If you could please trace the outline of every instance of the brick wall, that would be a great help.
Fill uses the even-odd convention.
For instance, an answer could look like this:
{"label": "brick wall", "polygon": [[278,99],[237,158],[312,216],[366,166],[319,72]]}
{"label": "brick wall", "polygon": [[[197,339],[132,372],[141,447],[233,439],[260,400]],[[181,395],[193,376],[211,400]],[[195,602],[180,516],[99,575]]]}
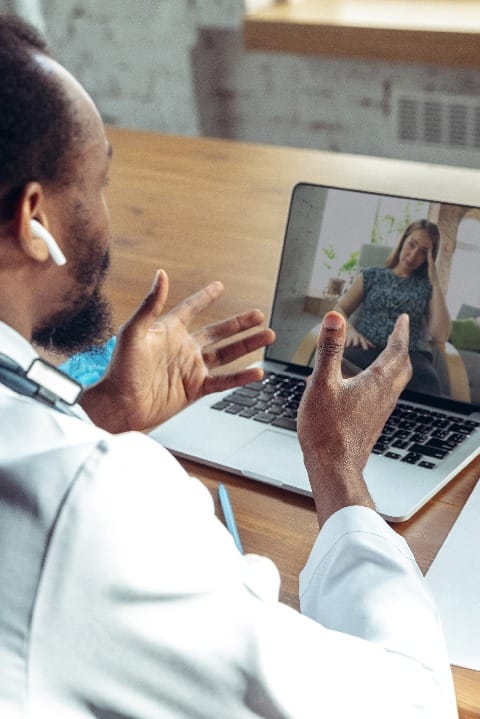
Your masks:
{"label": "brick wall", "polygon": [[[106,121],[119,125],[183,134],[202,134],[251,141],[438,162],[477,167],[480,161],[480,149],[476,152],[461,147],[444,150],[434,146],[420,147],[399,145],[394,135],[393,98],[395,92],[448,93],[472,98],[480,97],[480,73],[476,70],[298,56],[243,51],[241,31],[243,0],[138,0],[134,3],[116,0],[44,0],[42,4],[47,34],[59,58],[84,84],[94,97]],[[0,9],[12,4],[12,0],[0,0]]]}

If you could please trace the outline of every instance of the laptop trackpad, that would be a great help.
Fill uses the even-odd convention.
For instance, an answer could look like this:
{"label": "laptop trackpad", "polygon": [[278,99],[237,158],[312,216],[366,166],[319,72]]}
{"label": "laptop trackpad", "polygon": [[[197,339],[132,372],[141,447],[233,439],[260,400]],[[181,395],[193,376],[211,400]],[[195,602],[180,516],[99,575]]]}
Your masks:
{"label": "laptop trackpad", "polygon": [[285,433],[277,432],[270,430],[266,430],[234,453],[229,459],[234,464],[240,468],[245,475],[264,480],[272,483],[286,485],[294,488],[298,491],[310,493],[310,488],[298,439],[294,436],[290,436]]}

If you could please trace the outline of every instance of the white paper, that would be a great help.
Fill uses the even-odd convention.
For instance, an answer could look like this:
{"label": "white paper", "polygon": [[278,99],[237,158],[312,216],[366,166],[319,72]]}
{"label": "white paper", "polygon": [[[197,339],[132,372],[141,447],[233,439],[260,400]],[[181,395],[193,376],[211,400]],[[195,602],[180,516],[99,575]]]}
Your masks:
{"label": "white paper", "polygon": [[475,487],[426,575],[426,580],[432,592],[438,607],[444,630],[449,655],[450,663],[454,665],[480,671],[480,480]]}

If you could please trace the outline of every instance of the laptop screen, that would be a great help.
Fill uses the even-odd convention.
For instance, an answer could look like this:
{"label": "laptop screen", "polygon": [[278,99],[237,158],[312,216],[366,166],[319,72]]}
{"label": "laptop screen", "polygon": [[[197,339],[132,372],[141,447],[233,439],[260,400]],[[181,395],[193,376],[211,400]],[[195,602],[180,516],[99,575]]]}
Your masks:
{"label": "laptop screen", "polygon": [[[396,316],[403,312],[410,314],[411,337],[410,352],[414,375],[407,389],[413,392],[480,406],[480,209],[443,202],[354,191],[302,183],[294,188],[270,323],[277,335],[276,341],[266,352],[266,359],[311,368],[319,325],[325,312],[340,307],[349,318],[350,330],[344,357],[345,373],[358,371],[372,361],[384,345]],[[434,258],[434,268],[428,266],[428,253]]]}

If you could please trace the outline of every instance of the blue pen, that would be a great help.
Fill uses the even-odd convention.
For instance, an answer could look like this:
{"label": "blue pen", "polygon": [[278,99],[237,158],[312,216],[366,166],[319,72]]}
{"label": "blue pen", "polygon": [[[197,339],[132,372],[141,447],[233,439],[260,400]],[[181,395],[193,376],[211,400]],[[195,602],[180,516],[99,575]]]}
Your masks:
{"label": "blue pen", "polygon": [[219,498],[227,528],[233,537],[238,550],[243,554],[243,549],[232,508],[226,487],[220,482],[218,489]]}

